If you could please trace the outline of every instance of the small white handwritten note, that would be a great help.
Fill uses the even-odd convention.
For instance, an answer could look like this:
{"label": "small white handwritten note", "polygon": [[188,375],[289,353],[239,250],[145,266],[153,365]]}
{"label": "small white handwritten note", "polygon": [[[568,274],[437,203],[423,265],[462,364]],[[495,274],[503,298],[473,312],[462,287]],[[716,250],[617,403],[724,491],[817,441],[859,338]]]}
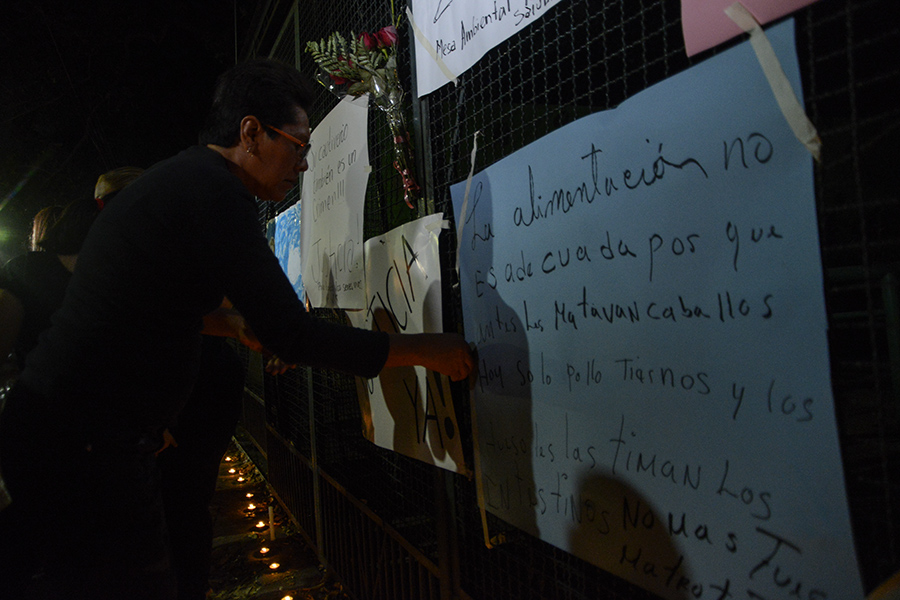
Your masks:
{"label": "small white handwritten note", "polygon": [[[530,24],[545,15],[562,0],[500,0],[492,2],[480,2],[476,0],[412,0],[415,26],[427,40],[427,46],[417,39],[416,47],[417,95],[421,97],[449,83],[448,72],[457,76],[470,68],[491,49],[524,29]],[[444,69],[438,64],[438,60],[442,61]]]}
{"label": "small white handwritten note", "polygon": [[313,131],[311,137],[311,150],[308,156],[309,169],[304,174],[301,192],[301,253],[303,286],[313,307],[362,308],[365,302],[365,288],[363,256],[363,211],[368,175],[367,117],[368,94],[353,101],[340,101]]}

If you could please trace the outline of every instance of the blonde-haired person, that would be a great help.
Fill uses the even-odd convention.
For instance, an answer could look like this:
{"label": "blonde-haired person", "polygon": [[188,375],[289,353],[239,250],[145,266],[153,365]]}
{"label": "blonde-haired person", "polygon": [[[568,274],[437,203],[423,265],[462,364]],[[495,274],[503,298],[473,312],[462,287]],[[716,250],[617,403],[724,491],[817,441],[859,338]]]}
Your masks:
{"label": "blonde-haired person", "polygon": [[50,318],[61,304],[78,255],[89,230],[99,211],[95,202],[91,197],[85,196],[66,205],[41,234],[33,251],[14,257],[0,268],[0,332],[0,352],[4,357],[15,350],[20,367],[24,362],[25,356],[36,346],[39,334],[50,326]]}
{"label": "blonde-haired person", "polygon": [[39,251],[42,249],[39,244],[52,224],[56,222],[63,211],[63,207],[58,205],[53,205],[42,208],[35,216],[32,223],[32,230],[29,247],[30,251]]}
{"label": "blonde-haired person", "polygon": [[113,193],[117,192],[136,180],[144,171],[142,168],[129,166],[125,166],[111,170],[99,176],[95,186],[94,196],[98,203],[101,209],[106,197]]}
{"label": "blonde-haired person", "polygon": [[[86,195],[63,206],[51,206],[41,210],[34,219],[31,251],[13,258],[0,268],[0,356],[12,358],[4,366],[2,385],[14,380],[24,366],[26,357],[37,345],[40,334],[51,327],[51,317],[61,305],[80,252],[91,226],[103,207],[116,192],[135,180],[142,170],[131,167],[102,175],[103,186],[97,185],[98,197]],[[0,575],[12,598],[25,593],[19,587],[27,584],[28,577],[37,567],[36,557],[17,541],[28,535],[27,529],[17,534],[0,536],[0,556],[7,557],[0,566]],[[12,533],[20,520],[15,504],[10,507],[0,499],[0,530]],[[16,547],[7,547],[8,542]]]}
{"label": "blonde-haired person", "polygon": [[[0,355],[11,358],[4,365],[2,386],[15,380],[25,365],[25,359],[38,344],[39,336],[51,326],[51,318],[62,303],[84,239],[99,210],[93,197],[87,195],[66,205],[58,219],[40,236],[37,249],[14,257],[0,268]],[[10,490],[12,503],[0,510],[0,557],[0,581],[4,582],[4,593],[11,597],[25,597],[25,586],[40,567],[39,555],[29,545],[20,543],[30,535],[21,513],[23,508],[14,491]],[[7,417],[5,410],[1,422]]]}

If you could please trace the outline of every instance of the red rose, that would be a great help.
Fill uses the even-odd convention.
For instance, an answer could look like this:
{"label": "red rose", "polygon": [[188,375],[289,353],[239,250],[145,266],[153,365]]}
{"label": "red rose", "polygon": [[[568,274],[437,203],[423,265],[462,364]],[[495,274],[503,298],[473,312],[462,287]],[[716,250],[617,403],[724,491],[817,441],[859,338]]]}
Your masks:
{"label": "red rose", "polygon": [[386,26],[375,34],[377,38],[379,47],[386,48],[394,46],[397,42],[399,38],[396,28],[393,26]]}
{"label": "red rose", "polygon": [[359,39],[363,42],[364,45],[367,50],[373,50],[377,48],[379,44],[379,40],[376,36],[368,32],[364,32],[359,35]]}

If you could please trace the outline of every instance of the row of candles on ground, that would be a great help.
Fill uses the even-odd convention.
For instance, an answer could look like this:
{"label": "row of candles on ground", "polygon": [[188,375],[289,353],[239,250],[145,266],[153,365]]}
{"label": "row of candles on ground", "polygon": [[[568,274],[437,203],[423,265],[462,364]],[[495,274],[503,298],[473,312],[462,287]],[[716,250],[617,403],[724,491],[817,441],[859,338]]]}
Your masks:
{"label": "row of candles on ground", "polygon": [[[275,523],[273,506],[270,501],[268,508],[268,525],[265,521],[261,520],[256,523],[255,528],[259,530],[265,530],[268,526],[269,532],[270,540],[275,540]],[[246,479],[236,468],[232,467],[228,469],[228,474],[236,474],[240,475],[235,479],[239,482],[244,482]],[[245,510],[251,517],[260,506],[251,501]],[[252,499],[255,495],[249,491],[246,495],[247,499]],[[226,455],[225,462],[233,462],[233,457]],[[278,568],[273,566],[273,569]]]}
{"label": "row of candles on ground", "polygon": [[[268,525],[262,520],[258,521],[255,526],[256,529],[262,530],[268,527],[270,536],[270,540],[275,540],[275,530],[274,511],[271,502],[268,506],[268,513],[269,521]],[[268,546],[263,546],[257,551],[261,558],[267,558],[271,551]],[[247,507],[248,508],[244,510],[252,515],[260,507],[251,500]],[[268,564],[270,571],[276,571],[282,566],[277,562],[272,562]],[[251,492],[246,492],[246,498],[252,499],[255,495]],[[293,600],[293,596],[289,595],[285,595],[281,600]],[[245,481],[244,475],[239,475],[236,481],[241,482]],[[232,468],[227,471],[231,474],[236,474],[238,469]],[[225,462],[233,462],[233,458],[229,456],[225,457]]]}
{"label": "row of candles on ground", "polygon": [[[228,469],[228,474],[236,474],[237,470],[234,466]],[[237,482],[244,482],[245,478],[241,473],[237,478]],[[232,462],[235,460],[230,456],[226,456],[224,460],[227,462]]]}

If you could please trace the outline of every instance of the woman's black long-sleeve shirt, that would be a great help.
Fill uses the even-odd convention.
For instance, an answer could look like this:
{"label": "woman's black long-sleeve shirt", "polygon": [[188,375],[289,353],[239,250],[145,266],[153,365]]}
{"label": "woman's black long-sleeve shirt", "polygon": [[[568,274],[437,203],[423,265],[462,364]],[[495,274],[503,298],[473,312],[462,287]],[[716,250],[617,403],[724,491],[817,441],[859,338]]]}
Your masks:
{"label": "woman's black long-sleeve shirt", "polygon": [[118,195],[97,218],[81,251],[61,309],[54,316],[53,325],[30,356],[20,380],[34,400],[48,405],[32,407],[51,425],[74,426],[98,433],[112,429],[147,430],[165,425],[178,410],[191,389],[196,372],[203,315],[215,310],[226,295],[251,326],[261,343],[287,362],[330,367],[366,377],[376,375],[386,363],[388,336],[320,321],[308,315],[283,273],[260,228],[254,200],[218,152],[198,145],[154,166]]}

